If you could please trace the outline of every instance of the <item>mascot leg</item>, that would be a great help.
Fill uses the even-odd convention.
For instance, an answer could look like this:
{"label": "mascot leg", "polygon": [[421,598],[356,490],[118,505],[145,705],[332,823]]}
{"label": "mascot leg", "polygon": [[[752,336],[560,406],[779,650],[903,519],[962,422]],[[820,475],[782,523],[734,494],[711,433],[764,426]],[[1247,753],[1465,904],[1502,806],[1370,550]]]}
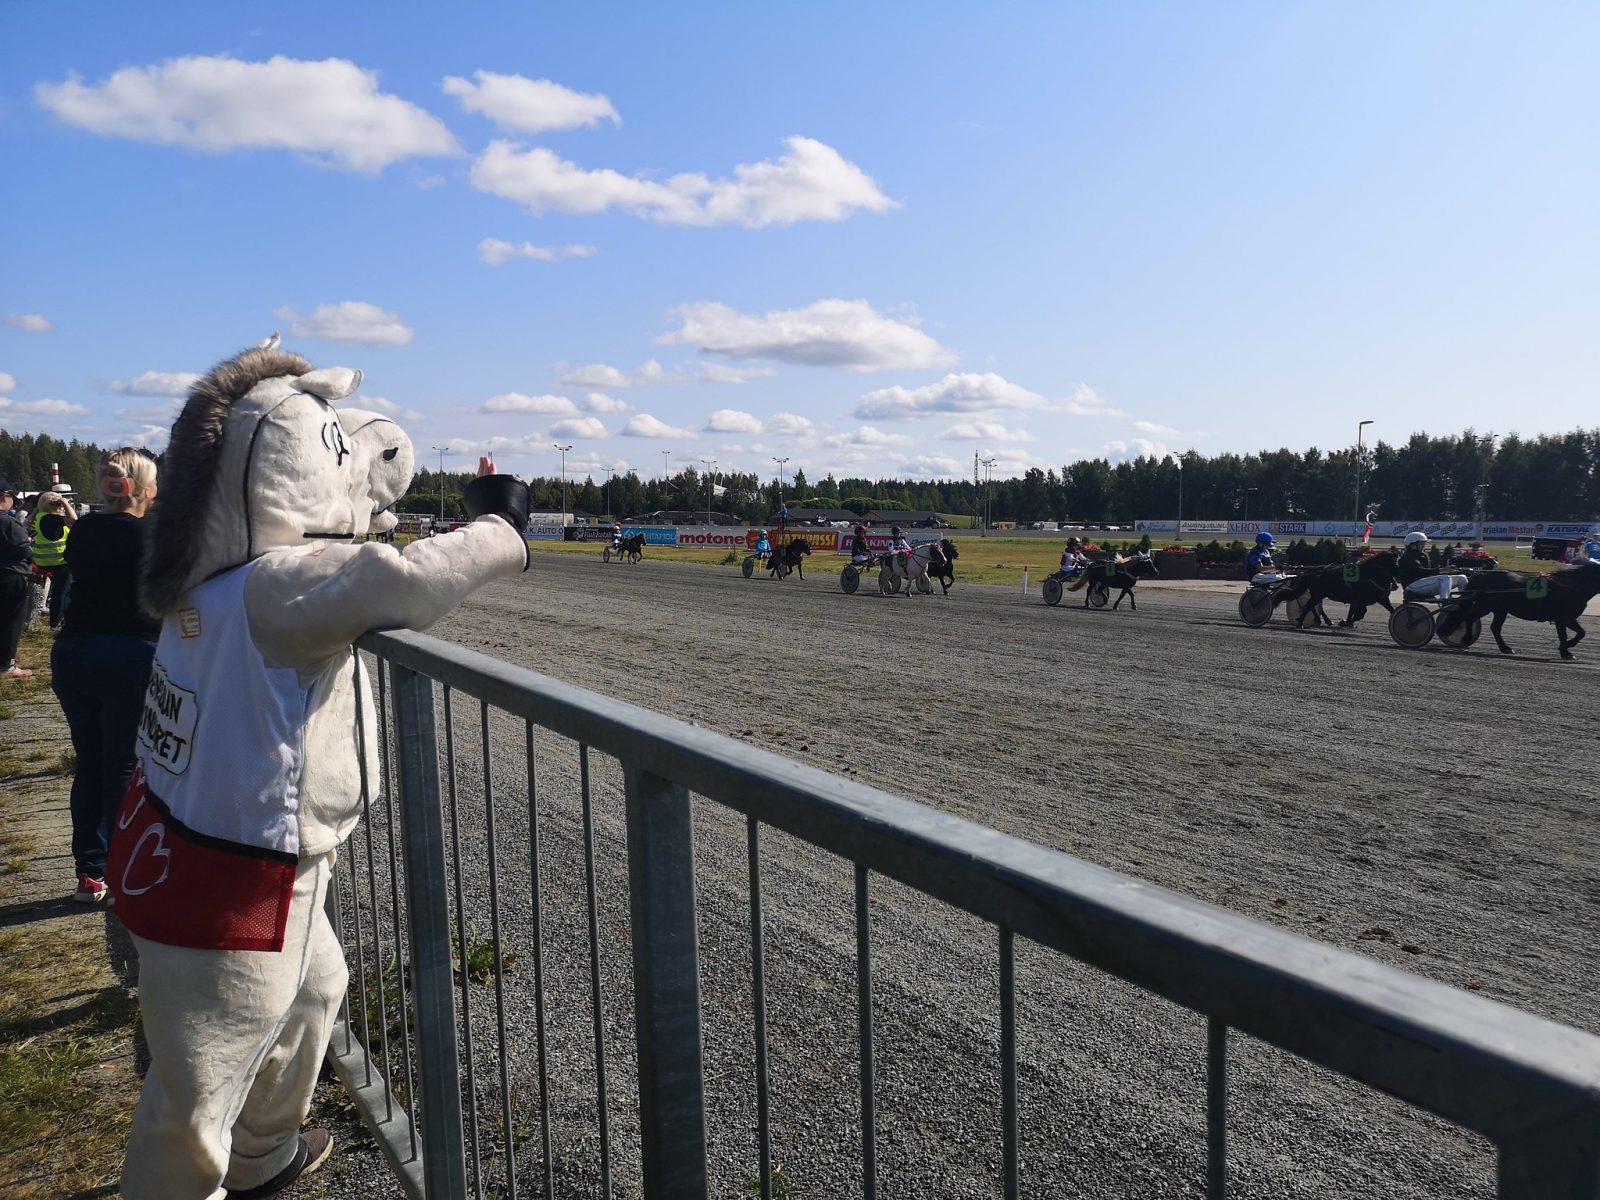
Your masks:
{"label": "mascot leg", "polygon": [[141,1008],[152,1060],[135,1115],[122,1177],[122,1194],[130,1200],[182,1197],[222,1200],[224,1189],[247,1190],[267,1182],[292,1163],[337,1012],[347,986],[348,970],[323,908],[332,856],[302,862],[297,875],[282,952],[196,950],[133,938],[139,953]]}

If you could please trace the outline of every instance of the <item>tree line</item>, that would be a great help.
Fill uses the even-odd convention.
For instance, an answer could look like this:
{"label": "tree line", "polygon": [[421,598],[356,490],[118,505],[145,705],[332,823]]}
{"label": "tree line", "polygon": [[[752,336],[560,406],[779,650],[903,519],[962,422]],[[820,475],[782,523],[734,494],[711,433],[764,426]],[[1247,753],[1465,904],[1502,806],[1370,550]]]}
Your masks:
{"label": "tree line", "polygon": [[[968,480],[926,481],[856,477],[809,479],[802,467],[786,478],[781,497],[793,507],[802,505],[976,515],[985,509],[994,521],[1067,520],[1126,523],[1138,519],[1171,518],[1182,515],[1198,519],[1303,517],[1353,520],[1368,509],[1394,519],[1442,520],[1585,519],[1600,516],[1600,428],[1533,437],[1482,435],[1470,429],[1459,435],[1413,434],[1404,444],[1364,447],[1359,462],[1354,447],[1335,451],[1282,449],[1260,453],[1142,457],[1122,463],[1091,458],[980,485]],[[608,479],[541,477],[531,480],[533,509],[628,517],[660,510],[712,510],[756,523],[767,521],[779,503],[778,480],[750,473],[718,472],[713,479],[689,466],[671,477],[646,479],[631,471]],[[63,480],[82,496],[92,496],[102,449],[96,444],[0,430],[0,476],[29,491],[48,487],[50,462],[60,463]],[[460,495],[473,474],[420,470],[397,509],[414,512],[460,516]]]}

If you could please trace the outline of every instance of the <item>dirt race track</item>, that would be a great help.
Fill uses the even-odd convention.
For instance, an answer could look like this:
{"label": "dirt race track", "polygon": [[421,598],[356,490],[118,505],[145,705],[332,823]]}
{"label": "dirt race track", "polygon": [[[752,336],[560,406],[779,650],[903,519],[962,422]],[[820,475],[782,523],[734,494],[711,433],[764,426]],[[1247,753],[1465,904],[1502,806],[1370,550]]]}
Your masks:
{"label": "dirt race track", "polygon": [[[1600,637],[1560,663],[1551,626],[1508,623],[1509,660],[1489,649],[1403,651],[1390,642],[1379,610],[1357,632],[1246,628],[1236,617],[1237,589],[1141,584],[1138,611],[1083,610],[1072,595],[1058,609],[1009,589],[956,586],[949,596],[843,595],[834,576],[779,582],[651,558],[636,566],[538,554],[528,575],[483,590],[435,632],[446,639],[775,750],[1292,930],[1594,1032],[1599,1030],[1600,881],[1593,760]],[[1017,972],[1024,1196],[1200,1197],[1204,1173],[1204,1026],[1200,1018],[1034,947],[1019,947]],[[873,887],[881,1196],[999,1195],[997,967],[994,930],[881,882]],[[774,833],[763,841],[775,1155],[795,1196],[833,1197],[860,1190],[851,869]],[[1257,1197],[1491,1196],[1494,1156],[1484,1142],[1241,1037],[1232,1044],[1231,1195]],[[696,811],[713,1196],[741,1196],[755,1167],[744,822],[702,801]],[[554,741],[539,751],[548,989],[559,1027],[552,1032],[560,1195],[595,1193],[593,1067],[582,1003],[588,972],[572,747]],[[636,1194],[637,1132],[629,1110],[632,1029],[619,773],[595,763],[603,941],[620,1194]],[[491,744],[503,795],[516,795],[522,734],[504,721]],[[513,1055],[520,1122],[537,1122],[531,1048]],[[522,963],[507,985],[526,988],[531,931],[512,905],[504,935]],[[527,838],[512,828],[500,850],[514,881]],[[513,1038],[526,1033],[531,999],[511,1000]],[[476,716],[460,761],[472,773]],[[530,1165],[540,1156],[536,1134],[519,1152]]]}

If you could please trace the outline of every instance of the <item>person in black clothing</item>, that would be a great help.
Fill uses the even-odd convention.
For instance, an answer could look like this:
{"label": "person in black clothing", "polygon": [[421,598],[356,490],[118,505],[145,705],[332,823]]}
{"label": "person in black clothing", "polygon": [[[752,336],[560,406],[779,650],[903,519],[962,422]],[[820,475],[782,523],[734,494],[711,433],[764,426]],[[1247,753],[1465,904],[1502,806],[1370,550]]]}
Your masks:
{"label": "person in black clothing", "polygon": [[32,562],[31,539],[26,527],[16,516],[16,489],[11,482],[0,480],[0,664],[0,678],[26,678],[34,673],[17,665],[15,655],[27,619],[32,598],[29,582]]}
{"label": "person in black clothing", "polygon": [[61,629],[52,651],[52,685],[67,719],[77,763],[70,795],[73,858],[78,881],[75,901],[98,903],[108,895],[105,877],[109,825],[134,770],[137,731],[160,625],[140,604],[140,565],[148,523],[143,519],[156,493],[156,463],[141,451],[124,447],[109,454],[99,471],[99,487],[108,509],[79,519],[66,546],[66,568],[72,582]]}

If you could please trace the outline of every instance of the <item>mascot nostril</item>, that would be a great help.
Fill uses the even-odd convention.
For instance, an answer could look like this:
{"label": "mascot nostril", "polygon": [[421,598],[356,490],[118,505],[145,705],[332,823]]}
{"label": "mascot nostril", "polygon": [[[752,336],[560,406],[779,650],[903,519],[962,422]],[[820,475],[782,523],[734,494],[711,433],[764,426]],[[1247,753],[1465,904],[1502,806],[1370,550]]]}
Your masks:
{"label": "mascot nostril", "polygon": [[481,584],[525,571],[528,488],[487,463],[464,497],[471,524],[403,548],[353,538],[393,527],[391,508],[412,480],[415,451],[402,429],[381,414],[334,407],[361,384],[358,370],[313,367],[271,339],[220,364],[194,385],[172,430],[144,573],[144,597],[163,623],[137,735],[139,770],[113,826],[108,882],[141,957],[140,1005],[154,1055],[127,1149],[121,1193],[132,1198],[279,1189],[327,1155],[326,1133],[301,1135],[346,967],[323,908],[334,851],[360,819],[362,794],[377,794],[372,764],[381,760],[371,683],[351,643],[369,629],[427,629]]}

